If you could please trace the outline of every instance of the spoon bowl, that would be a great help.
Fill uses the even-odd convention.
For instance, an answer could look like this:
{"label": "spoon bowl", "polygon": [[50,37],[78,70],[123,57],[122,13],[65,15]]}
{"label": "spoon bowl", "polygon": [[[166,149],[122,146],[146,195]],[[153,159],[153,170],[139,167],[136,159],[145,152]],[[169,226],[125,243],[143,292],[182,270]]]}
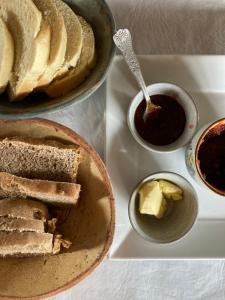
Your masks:
{"label": "spoon bowl", "polygon": [[143,116],[144,122],[146,122],[150,119],[149,118],[155,117],[160,110],[161,108],[160,106],[156,105],[151,101],[147,102],[146,100],[146,108]]}

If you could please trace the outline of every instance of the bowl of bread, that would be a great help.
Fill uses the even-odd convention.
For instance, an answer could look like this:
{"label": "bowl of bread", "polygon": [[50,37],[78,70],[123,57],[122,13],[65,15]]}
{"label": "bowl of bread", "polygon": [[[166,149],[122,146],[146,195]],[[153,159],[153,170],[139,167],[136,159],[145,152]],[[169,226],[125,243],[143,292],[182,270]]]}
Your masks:
{"label": "bowl of bread", "polygon": [[0,52],[0,118],[22,118],[35,116],[41,113],[60,110],[72,104],[77,103],[85,99],[98,89],[103,82],[113,58],[115,50],[112,38],[115,28],[115,23],[109,8],[104,0],[50,0],[46,1],[40,0],[2,0],[0,4],[0,39],[1,43]]}
{"label": "bowl of bread", "polygon": [[115,213],[114,200],[110,180],[104,165],[96,152],[78,135],[71,130],[54,122],[41,119],[31,119],[29,120],[0,120],[0,227],[0,297],[24,299],[41,298],[53,295],[74,285],[91,273],[107,254],[113,238],[115,222]]}

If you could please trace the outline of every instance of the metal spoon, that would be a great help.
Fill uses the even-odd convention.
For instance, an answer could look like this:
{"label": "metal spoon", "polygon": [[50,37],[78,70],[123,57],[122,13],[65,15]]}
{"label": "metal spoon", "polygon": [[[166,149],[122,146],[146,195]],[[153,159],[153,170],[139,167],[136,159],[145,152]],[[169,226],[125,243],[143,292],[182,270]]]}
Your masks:
{"label": "metal spoon", "polygon": [[142,75],[139,63],[133,49],[132,42],[132,40],[130,32],[128,29],[120,29],[114,34],[113,39],[115,43],[118,48],[122,53],[126,62],[136,79],[139,84],[141,89],[142,89],[146,102],[146,108],[143,117],[145,122],[150,113],[160,110],[161,108],[162,107],[156,105],[152,102],[148,93],[147,88]]}

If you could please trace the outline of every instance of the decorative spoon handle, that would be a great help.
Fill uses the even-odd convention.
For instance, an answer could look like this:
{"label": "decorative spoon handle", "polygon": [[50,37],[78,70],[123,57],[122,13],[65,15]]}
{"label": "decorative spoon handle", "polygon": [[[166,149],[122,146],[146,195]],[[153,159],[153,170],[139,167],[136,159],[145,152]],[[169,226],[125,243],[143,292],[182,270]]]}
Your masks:
{"label": "decorative spoon handle", "polygon": [[150,98],[143,78],[140,67],[139,63],[133,49],[132,42],[132,40],[130,32],[128,29],[119,29],[113,37],[115,43],[118,48],[122,53],[126,62],[128,65],[131,71],[136,78],[143,92],[145,98],[147,102],[150,102]]}

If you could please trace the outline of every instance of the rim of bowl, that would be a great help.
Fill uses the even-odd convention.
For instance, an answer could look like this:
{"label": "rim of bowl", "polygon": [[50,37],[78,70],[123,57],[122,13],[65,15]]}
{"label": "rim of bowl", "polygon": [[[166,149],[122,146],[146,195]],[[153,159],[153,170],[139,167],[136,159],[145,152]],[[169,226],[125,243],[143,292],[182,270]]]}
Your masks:
{"label": "rim of bowl", "polygon": [[[73,96],[70,100],[64,103],[56,105],[55,107],[49,108],[40,109],[34,112],[22,113],[8,113],[10,114],[0,112],[0,119],[5,120],[10,119],[8,120],[19,119],[37,118],[43,114],[48,114],[53,113],[60,112],[64,110],[71,105],[81,103],[86,100],[95,92],[99,89],[106,79],[107,76],[109,72],[116,52],[116,48],[114,42],[112,42],[112,45],[109,57],[108,65],[107,66],[103,73],[103,74],[92,88],[88,90],[76,97],[75,101]],[[109,22],[111,25],[112,33],[115,33],[116,29],[116,24],[115,19],[110,8],[108,4],[105,0],[101,0],[106,9],[109,17],[110,22]]]}
{"label": "rim of bowl", "polygon": [[[184,147],[191,141],[195,134],[198,126],[199,120],[199,113],[195,102],[189,92],[188,92],[182,87],[176,84],[168,82],[159,82],[148,85],[147,87],[155,86],[163,84],[180,89],[183,92],[187,95],[191,102],[195,111],[196,115],[196,122],[194,127],[193,128],[193,132],[184,144],[176,147],[177,148],[171,149],[163,150],[164,146],[158,146],[152,145],[140,137],[140,135],[132,130],[132,126],[133,122],[131,122],[131,109],[135,98],[139,96],[142,92],[141,90],[134,96],[129,106],[127,116],[127,121],[129,129],[136,142],[149,151],[155,152],[158,153],[169,153],[174,152]],[[154,147],[160,147],[160,149],[151,148]],[[164,147],[168,146],[170,145],[164,145],[166,146]],[[181,137],[184,134],[182,133]]]}
{"label": "rim of bowl", "polygon": [[[130,222],[134,231],[142,238],[146,241],[149,242],[156,244],[169,244],[173,243],[178,242],[190,233],[196,223],[198,216],[199,211],[198,196],[196,191],[191,183],[183,176],[177,173],[173,172],[166,171],[162,171],[160,172],[156,172],[149,175],[145,177],[137,184],[132,192],[129,200],[128,209],[128,214]],[[153,180],[154,175],[158,175],[161,174],[171,174],[179,177],[187,183],[191,188],[192,192],[194,196],[194,200],[196,203],[196,211],[195,218],[191,226],[185,230],[184,234],[179,238],[177,239],[173,239],[169,241],[161,241],[152,239],[151,237],[143,234],[141,229],[139,233],[139,231],[134,224],[131,215],[131,207],[130,209],[132,199],[134,198],[135,193],[137,194],[138,189],[146,182],[149,180]],[[136,198],[136,196],[134,200],[135,202]]]}
{"label": "rim of bowl", "polygon": [[223,191],[215,187],[206,181],[202,173],[200,168],[200,164],[198,158],[199,149],[201,145],[204,141],[204,139],[209,132],[215,127],[219,125],[220,123],[224,123],[225,126],[225,118],[222,118],[216,121],[215,121],[205,129],[199,138],[196,146],[195,155],[195,163],[197,171],[199,176],[203,182],[209,189],[217,194],[224,196],[225,196],[225,190]]}

